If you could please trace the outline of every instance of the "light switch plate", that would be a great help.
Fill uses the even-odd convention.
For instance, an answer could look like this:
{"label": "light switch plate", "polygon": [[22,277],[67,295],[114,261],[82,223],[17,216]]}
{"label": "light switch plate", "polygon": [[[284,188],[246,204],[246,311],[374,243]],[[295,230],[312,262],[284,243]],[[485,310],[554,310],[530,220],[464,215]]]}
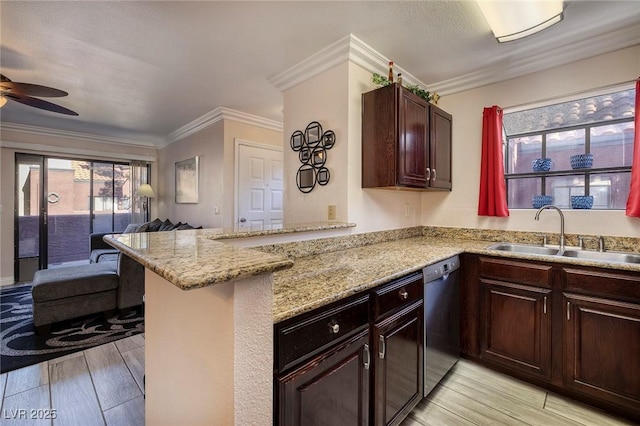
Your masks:
{"label": "light switch plate", "polygon": [[329,205],[328,208],[328,220],[336,220],[336,206],[334,205]]}

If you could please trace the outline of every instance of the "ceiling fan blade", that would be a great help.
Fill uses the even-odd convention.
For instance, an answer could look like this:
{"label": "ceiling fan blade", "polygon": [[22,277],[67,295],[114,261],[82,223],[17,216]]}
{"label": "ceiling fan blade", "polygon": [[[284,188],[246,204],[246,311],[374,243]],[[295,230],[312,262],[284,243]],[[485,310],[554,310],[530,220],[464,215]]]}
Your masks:
{"label": "ceiling fan blade", "polygon": [[8,81],[0,81],[0,88],[5,89],[9,89],[11,93],[31,96],[48,97],[63,97],[68,95],[67,92],[57,89],[45,86],[27,83],[20,83]]}
{"label": "ceiling fan blade", "polygon": [[69,115],[78,116],[78,113],[66,108],[56,104],[50,102],[24,95],[20,94],[12,93],[6,93],[2,96],[4,96],[8,99],[30,106],[49,111]]}

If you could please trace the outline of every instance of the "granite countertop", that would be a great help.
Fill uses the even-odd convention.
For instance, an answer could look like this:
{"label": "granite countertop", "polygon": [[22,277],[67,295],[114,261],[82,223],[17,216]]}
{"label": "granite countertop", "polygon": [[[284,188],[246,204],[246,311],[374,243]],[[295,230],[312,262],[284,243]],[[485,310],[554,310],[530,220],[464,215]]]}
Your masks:
{"label": "granite countertop", "polygon": [[294,262],[283,256],[266,253],[246,248],[239,248],[214,240],[215,231],[203,229],[161,232],[121,234],[105,236],[103,240],[183,290],[189,290],[241,278],[272,272],[291,267]]}
{"label": "granite countertop", "polygon": [[419,270],[426,266],[464,252],[510,258],[599,267],[640,272],[640,265],[634,264],[612,263],[557,256],[549,256],[489,250],[486,248],[496,243],[487,241],[429,237],[422,236],[386,242],[315,255],[296,259],[292,268],[274,272],[274,324],[284,320],[393,280]]}
{"label": "granite countertop", "polygon": [[357,226],[353,223],[337,222],[312,222],[308,223],[285,223],[279,228],[260,230],[227,229],[219,228],[211,229],[207,237],[215,240],[226,239],[243,238],[261,236],[276,235],[303,232],[319,231],[335,229],[349,228]]}
{"label": "granite countertop", "polygon": [[274,324],[281,321],[390,281],[421,269],[425,266],[461,253],[466,249],[486,247],[486,242],[470,241],[460,241],[454,244],[444,239],[436,239],[425,237],[415,237],[342,250],[296,259],[292,268],[274,273]]}
{"label": "granite countertop", "polygon": [[[366,234],[348,236],[349,241],[357,242],[359,246],[340,245],[342,240],[338,237],[336,246],[331,246],[331,238],[312,241],[313,249],[323,246],[322,252],[290,257],[263,249],[241,248],[217,240],[229,238],[229,234],[213,229],[201,229],[148,233],[118,234],[104,237],[105,241],[183,290],[188,290],[264,273],[274,273],[274,290],[273,315],[275,323],[385,283],[419,270],[426,266],[464,252],[520,259],[624,270],[640,272],[640,264],[602,262],[576,258],[527,254],[486,249],[496,242],[478,239],[461,239],[454,236],[461,235],[459,230],[451,230],[452,234],[436,236],[405,235],[381,242],[369,238]],[[280,231],[282,233],[327,229],[326,224],[300,224]],[[349,224],[332,224],[339,227],[352,226]],[[247,236],[268,234],[243,234]]]}
{"label": "granite countertop", "polygon": [[255,231],[247,230],[228,230],[217,228],[146,233],[116,234],[104,237],[104,241],[113,246],[183,290],[193,289],[231,280],[275,271],[293,266],[293,262],[284,256],[274,255],[245,248],[236,248],[216,240],[317,231],[355,227],[354,223],[334,222],[315,222],[313,223],[286,223],[277,229]]}

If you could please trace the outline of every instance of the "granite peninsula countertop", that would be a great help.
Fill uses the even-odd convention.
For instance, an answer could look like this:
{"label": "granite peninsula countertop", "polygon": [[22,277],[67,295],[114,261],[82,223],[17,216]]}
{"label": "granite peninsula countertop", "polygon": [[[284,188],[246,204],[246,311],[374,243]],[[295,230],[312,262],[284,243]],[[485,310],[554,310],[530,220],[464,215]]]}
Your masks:
{"label": "granite peninsula countertop", "polygon": [[252,230],[232,229],[214,228],[209,230],[208,238],[219,240],[222,239],[230,239],[274,235],[287,234],[301,232],[321,231],[335,229],[349,228],[357,226],[353,223],[337,222],[311,222],[309,223],[285,223],[279,228],[260,230]]}
{"label": "granite peninsula countertop", "polygon": [[318,231],[355,227],[354,223],[334,222],[314,222],[312,223],[286,223],[279,228],[259,231],[243,230],[234,230],[217,228],[145,233],[115,234],[104,237],[105,241],[183,290],[193,289],[231,280],[275,271],[290,267],[294,262],[283,256],[273,255],[247,248],[236,248],[215,240],[217,240]]}
{"label": "granite peninsula countertop", "polygon": [[[189,290],[244,277],[273,272],[274,295],[273,306],[273,319],[276,323],[420,270],[425,266],[464,252],[508,258],[597,267],[640,272],[640,264],[602,262],[583,259],[492,250],[487,250],[496,240],[454,238],[454,235],[466,235],[452,229],[450,235],[426,236],[410,232],[397,234],[398,238],[381,242],[371,239],[364,233],[336,238],[338,246],[331,246],[331,238],[312,241],[313,247],[326,246],[333,251],[291,257],[267,250],[263,247],[241,248],[216,240],[228,238],[228,234],[212,229],[202,229],[149,233],[119,234],[104,237],[106,241],[143,265],[183,290]],[[310,224],[309,230],[326,229]],[[360,246],[349,246],[350,242],[359,241]],[[348,238],[346,245],[343,238]]]}
{"label": "granite peninsula countertop", "polygon": [[241,278],[272,272],[291,267],[294,262],[283,256],[266,253],[246,248],[239,248],[214,240],[215,233],[205,229],[189,230],[143,233],[119,234],[103,237],[106,242],[181,289],[189,290]]}
{"label": "granite peninsula countertop", "polygon": [[547,256],[490,250],[486,249],[496,242],[432,237],[423,236],[380,243],[310,256],[296,259],[292,267],[274,273],[274,324],[284,320],[393,280],[419,270],[426,266],[464,252],[510,258],[597,267],[640,272],[640,265],[634,264],[603,262],[557,256]]}

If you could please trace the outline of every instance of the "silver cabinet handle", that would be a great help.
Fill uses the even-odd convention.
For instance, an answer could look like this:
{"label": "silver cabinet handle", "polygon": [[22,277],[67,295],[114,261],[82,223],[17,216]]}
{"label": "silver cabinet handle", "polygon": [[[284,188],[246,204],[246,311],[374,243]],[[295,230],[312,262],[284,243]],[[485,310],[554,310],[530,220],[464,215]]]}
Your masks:
{"label": "silver cabinet handle", "polygon": [[567,319],[569,322],[570,318],[570,302],[567,302]]}
{"label": "silver cabinet handle", "polygon": [[370,360],[371,362],[370,356],[369,345],[367,344],[365,344],[363,349],[364,359],[363,365],[364,369],[368,370],[370,366]]}
{"label": "silver cabinet handle", "polygon": [[386,348],[385,339],[383,335],[382,334],[379,338],[380,347],[379,352],[379,357],[380,359],[384,359],[385,357]]}
{"label": "silver cabinet handle", "polygon": [[428,182],[431,178],[431,169],[427,168],[426,169],[426,179]]}
{"label": "silver cabinet handle", "polygon": [[399,291],[399,296],[401,300],[407,300],[409,295],[407,291],[404,288]]}
{"label": "silver cabinet handle", "polygon": [[436,181],[436,175],[437,177],[436,170],[436,169],[432,169],[432,181]]}
{"label": "silver cabinet handle", "polygon": [[543,300],[543,313],[546,314],[547,312],[547,297],[545,296]]}
{"label": "silver cabinet handle", "polygon": [[329,328],[331,333],[335,334],[339,333],[340,329],[340,327],[338,323],[331,323],[333,324],[329,324]]}

